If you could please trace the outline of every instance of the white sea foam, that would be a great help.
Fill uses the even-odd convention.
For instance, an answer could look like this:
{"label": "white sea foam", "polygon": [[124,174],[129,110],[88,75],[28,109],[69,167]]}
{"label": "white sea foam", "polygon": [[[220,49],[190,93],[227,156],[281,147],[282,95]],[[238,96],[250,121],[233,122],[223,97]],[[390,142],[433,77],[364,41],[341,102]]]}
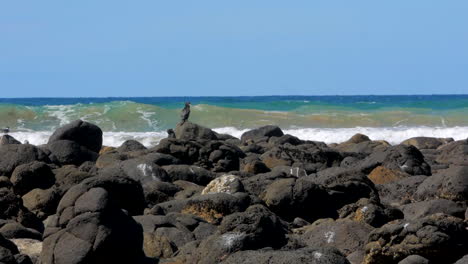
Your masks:
{"label": "white sea foam", "polygon": [[[468,127],[404,127],[382,128],[360,127],[354,128],[306,128],[284,129],[284,133],[293,135],[304,140],[308,140],[321,141],[327,143],[339,143],[347,140],[356,133],[361,133],[367,135],[373,140],[385,140],[392,144],[398,144],[407,139],[418,136],[437,137],[443,138],[450,137],[459,140],[468,138]],[[159,131],[157,132],[104,132],[103,139],[103,145],[108,146],[118,147],[125,141],[130,139],[137,140],[147,147],[151,147],[157,145],[161,139],[167,137],[166,131]],[[28,141],[32,144],[37,145],[46,144],[52,132],[50,131],[14,131],[9,134],[21,142]],[[238,138],[249,129],[239,129],[231,127],[213,129],[217,132],[223,134],[229,134]]]}
{"label": "white sea foam", "polygon": [[[355,134],[359,133],[367,135],[371,140],[385,140],[392,144],[398,144],[407,139],[420,136],[443,138],[450,137],[459,140],[468,138],[468,127],[382,127],[357,127],[353,128],[305,128],[283,129],[284,134],[290,134],[304,140],[308,140],[321,141],[327,143],[338,143],[346,141]],[[224,128],[215,129],[216,132],[221,133],[230,134],[236,137],[240,137],[247,129],[242,129],[242,130],[231,127],[226,127]]]}

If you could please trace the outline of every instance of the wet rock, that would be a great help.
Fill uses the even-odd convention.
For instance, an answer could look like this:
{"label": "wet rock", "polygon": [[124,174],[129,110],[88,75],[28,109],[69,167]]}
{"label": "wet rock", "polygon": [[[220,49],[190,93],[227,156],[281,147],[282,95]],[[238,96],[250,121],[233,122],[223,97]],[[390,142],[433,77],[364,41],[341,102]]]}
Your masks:
{"label": "wet rock", "polygon": [[33,189],[37,188],[46,189],[52,186],[55,182],[55,177],[51,169],[48,165],[43,162],[34,161],[34,162],[29,163],[21,165],[15,168],[10,179],[14,187],[14,192],[20,195],[24,195],[25,194]]}
{"label": "wet rock", "polygon": [[202,194],[217,193],[224,193],[233,194],[237,192],[243,192],[244,190],[243,184],[240,180],[240,178],[234,175],[223,175],[213,180],[203,189]]}
{"label": "wet rock", "polygon": [[366,248],[366,255],[364,263],[377,263],[382,264],[391,263],[395,263],[402,260],[411,255],[419,255],[436,263],[451,263],[457,260],[466,254],[468,250],[468,233],[466,226],[462,219],[441,214],[436,214],[412,221],[400,220],[387,224],[371,233]]}
{"label": "wet rock", "polygon": [[93,124],[80,120],[76,120],[68,124],[57,129],[52,135],[49,139],[48,144],[49,145],[54,142],[62,140],[66,140],[76,142],[77,144],[97,153],[99,152],[102,146],[102,130],[97,126]]}

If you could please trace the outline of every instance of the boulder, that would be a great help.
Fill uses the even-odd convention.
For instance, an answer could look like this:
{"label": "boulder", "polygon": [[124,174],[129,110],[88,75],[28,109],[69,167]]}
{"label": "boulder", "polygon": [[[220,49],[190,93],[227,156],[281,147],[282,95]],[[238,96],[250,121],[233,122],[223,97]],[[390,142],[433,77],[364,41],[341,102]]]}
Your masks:
{"label": "boulder", "polygon": [[143,189],[147,206],[152,207],[159,203],[165,202],[172,199],[177,192],[180,192],[181,188],[171,183],[159,181],[149,181],[143,184]]}
{"label": "boulder", "polygon": [[14,255],[18,254],[19,253],[18,249],[15,244],[10,241],[6,239],[1,235],[0,236],[0,263],[9,264],[17,264],[17,262],[15,259]]}
{"label": "boulder", "polygon": [[300,264],[304,263],[317,264],[349,264],[349,262],[338,250],[331,248],[312,247],[312,248],[307,247],[307,248],[292,250],[276,250],[240,251],[228,256],[225,260],[220,263],[225,264],[234,264],[238,263],[253,264],[263,263],[276,264],[288,263],[293,264]]}
{"label": "boulder", "polygon": [[0,148],[0,157],[2,157],[0,160],[0,175],[10,176],[14,169],[18,166],[24,164],[30,163],[34,161],[41,161],[49,163],[50,161],[47,155],[40,149],[32,145],[26,144],[8,144],[10,145],[5,145]]}
{"label": "boulder", "polygon": [[0,234],[4,237],[8,239],[17,239],[24,238],[40,240],[42,239],[42,234],[36,230],[29,228],[27,228],[20,224],[16,222],[9,222],[0,227]]}
{"label": "boulder", "polygon": [[425,258],[418,255],[411,255],[407,257],[399,262],[397,263],[400,264],[428,264],[430,263],[428,259]]}
{"label": "boulder", "polygon": [[55,182],[55,177],[50,167],[46,163],[37,161],[33,161],[33,162],[21,165],[16,167],[12,174],[10,179],[13,185],[14,190],[17,194],[21,195],[25,194],[33,189],[37,188],[46,189],[52,186]]}
{"label": "boulder", "polygon": [[440,146],[454,141],[453,138],[442,138],[422,137],[414,137],[401,142],[402,145],[410,145],[414,146],[419,149],[436,149]]}
{"label": "boulder", "polygon": [[417,148],[413,146],[398,145],[396,146],[390,147],[383,151],[374,152],[360,163],[359,166],[361,170],[367,173],[371,172],[374,169],[379,166],[394,170],[401,170],[401,171],[411,175],[431,175],[431,169],[424,159],[424,157],[421,153]]}
{"label": "boulder", "polygon": [[12,239],[11,241],[16,245],[20,253],[28,256],[34,261],[32,262],[24,262],[25,264],[28,263],[39,263],[40,256],[42,249],[42,241],[38,240],[30,239]]}
{"label": "boulder", "polygon": [[340,218],[350,219],[354,221],[367,224],[373,227],[379,227],[391,221],[398,219],[402,219],[404,216],[402,212],[396,208],[388,207],[374,201],[364,198],[363,198],[355,203],[347,205],[338,210]]}
{"label": "boulder", "polygon": [[116,149],[119,152],[129,152],[134,151],[143,150],[147,149],[144,145],[139,142],[135,140],[125,140],[127,141],[123,142],[121,146]]}
{"label": "boulder", "polygon": [[244,143],[250,141],[254,142],[261,138],[268,137],[266,138],[275,137],[280,137],[284,135],[283,131],[277,126],[269,125],[248,131],[242,134],[241,138],[241,142]]}
{"label": "boulder", "polygon": [[341,152],[350,152],[370,154],[377,151],[383,151],[391,146],[388,142],[382,141],[372,141],[365,135],[357,133],[349,139],[349,140],[339,144],[333,148]]}
{"label": "boulder", "polygon": [[100,170],[99,175],[104,176],[119,176],[128,177],[138,181],[141,183],[144,183],[152,181],[168,181],[170,178],[165,170],[159,166],[144,159],[139,158],[132,159],[126,160]]}
{"label": "boulder", "polygon": [[454,201],[460,201],[462,202],[468,200],[468,177],[466,177],[468,174],[468,166],[461,166],[455,165],[450,167],[447,169],[438,171],[436,174],[426,179],[419,185],[415,194],[415,198],[421,201],[436,198],[442,198]]}
{"label": "boulder", "polygon": [[298,179],[292,178],[287,178],[283,179],[279,179],[271,183],[260,197],[265,203],[269,209],[284,219],[292,221],[296,217],[300,217],[306,220],[311,221],[325,217],[332,217],[336,216],[336,206],[325,189],[320,186],[313,183],[302,178]]}
{"label": "boulder", "polygon": [[390,169],[383,166],[378,166],[369,173],[368,178],[375,184],[384,184],[393,182],[398,181],[401,179],[412,176],[400,170]]}
{"label": "boulder", "polygon": [[236,212],[241,212],[245,210],[250,204],[250,198],[247,194],[243,193],[237,193],[233,195],[225,193],[217,193],[215,194],[207,194],[199,196],[194,197],[188,200],[181,211],[182,213],[187,214],[191,214],[199,217],[210,223],[218,223],[226,216]]}
{"label": "boulder", "polygon": [[468,255],[465,255],[464,257],[460,259],[456,262],[453,264],[467,264],[468,262]]}
{"label": "boulder", "polygon": [[244,172],[255,174],[265,173],[270,171],[270,170],[258,157],[254,156],[250,156],[242,160],[240,168]]}
{"label": "boulder", "polygon": [[376,263],[382,264],[391,263],[396,263],[411,255],[419,255],[436,263],[452,263],[464,256],[468,251],[468,231],[463,220],[458,218],[441,214],[435,214],[426,217],[411,221],[405,220],[399,220],[387,224],[378,229],[374,230],[369,236],[368,243],[366,246],[366,255],[364,261],[365,264]]}
{"label": "boulder", "polygon": [[98,157],[98,153],[91,150],[81,145],[74,141],[68,140],[54,140],[56,141],[49,142],[47,146],[51,153],[50,157],[52,161],[62,165],[66,165],[71,164],[76,165],[80,165],[86,161],[96,161]]}
{"label": "boulder", "polygon": [[192,123],[188,121],[185,121],[185,122],[177,124],[176,128],[175,129],[175,134],[177,139],[188,140],[216,140],[217,136],[215,132],[208,128]]}
{"label": "boulder", "polygon": [[[125,209],[130,213],[136,209],[126,205],[139,206],[133,201],[135,197],[128,194],[132,193],[125,187],[131,187],[131,184],[122,184],[124,179],[118,176],[113,179],[99,179],[91,178],[86,180],[82,183],[71,188],[60,201],[54,220],[50,221],[44,233],[44,241],[41,256],[41,262],[54,264],[65,263],[143,263],[145,259],[143,251],[143,231],[140,225],[135,222],[133,218],[121,209]],[[126,197],[132,197],[131,202]],[[142,196],[141,186],[140,191]]]}
{"label": "boulder", "polygon": [[12,220],[21,224],[26,227],[41,231],[43,230],[43,225],[41,221],[32,213],[28,209],[24,207],[22,201],[11,189],[5,188],[0,188],[0,219],[8,220]]}
{"label": "boulder", "polygon": [[48,141],[48,145],[57,141],[64,140],[72,141],[92,151],[97,153],[101,150],[103,137],[102,139],[103,134],[101,129],[97,126],[88,122],[80,120],[76,120],[68,124],[57,129],[51,136]]}
{"label": "boulder", "polygon": [[317,221],[318,223],[303,227],[295,231],[301,234],[296,236],[303,244],[312,247],[333,247],[339,249],[342,254],[349,255],[358,250],[362,250],[366,244],[368,235],[373,229],[370,225],[346,219],[341,219],[335,220],[329,219],[325,219],[322,221]]}
{"label": "boulder", "polygon": [[233,194],[237,192],[243,192],[244,190],[243,184],[240,180],[240,178],[234,175],[223,175],[213,180],[203,189],[202,194],[217,193],[224,193]]}
{"label": "boulder", "polygon": [[199,159],[199,151],[204,146],[197,142],[171,138],[165,138],[160,141],[158,145],[150,151],[155,151],[161,153],[170,155],[176,158],[182,162],[180,163],[187,164],[192,164],[196,163]]}
{"label": "boulder", "polygon": [[61,191],[53,187],[45,190],[36,188],[32,190],[26,194],[22,196],[23,205],[30,211],[36,215],[39,219],[43,220],[49,216],[55,214],[57,207],[61,197]]}
{"label": "boulder", "polygon": [[418,186],[425,180],[429,177],[426,176],[413,176],[411,177],[403,178],[397,181],[392,182],[384,184],[380,184],[374,185],[378,191],[380,199],[382,203],[388,205],[397,206],[405,204],[411,202],[413,199],[413,195],[417,190]]}
{"label": "boulder", "polygon": [[296,146],[288,144],[274,147],[260,156],[261,160],[265,163],[267,167],[271,169],[278,166],[297,166],[301,165],[308,173],[312,173],[334,166],[338,166],[343,158],[339,153],[331,149],[325,148],[318,144],[304,144]]}
{"label": "boulder", "polygon": [[163,166],[162,168],[167,171],[168,176],[172,182],[179,180],[189,181],[201,185],[206,185],[215,178],[215,174],[203,168],[197,166],[183,165],[169,165],[167,166]]}
{"label": "boulder", "polygon": [[443,199],[436,199],[434,200],[424,201],[407,204],[400,207],[400,208],[404,214],[404,218],[407,220],[415,220],[437,213],[442,213],[453,216],[458,217],[463,219],[466,210],[466,206],[461,203],[457,203],[449,200]]}
{"label": "boulder", "polygon": [[455,141],[441,146],[437,149],[439,153],[436,158],[436,162],[442,164],[448,164],[464,166],[468,166],[468,139],[466,140]]}
{"label": "boulder", "polygon": [[219,233],[224,234],[228,233],[235,234],[235,233],[244,234],[245,237],[243,242],[242,249],[258,249],[266,247],[280,248],[287,243],[286,235],[287,233],[287,225],[278,217],[265,207],[261,205],[252,205],[245,210],[245,212],[239,212],[226,216],[222,221],[218,229]]}
{"label": "boulder", "polygon": [[72,187],[77,184],[88,178],[93,177],[93,175],[87,172],[85,172],[73,165],[67,165],[53,170],[55,176],[55,180],[56,180],[55,184],[58,189],[62,195]]}
{"label": "boulder", "polygon": [[100,169],[114,165],[122,161],[126,160],[130,158],[128,154],[115,151],[111,151],[104,153],[99,155],[99,156],[96,161],[96,167]]}
{"label": "boulder", "polygon": [[251,194],[258,196],[260,196],[271,183],[279,179],[290,178],[285,172],[281,171],[273,171],[271,172],[258,174],[251,177],[246,178],[242,179],[242,182],[246,191]]}

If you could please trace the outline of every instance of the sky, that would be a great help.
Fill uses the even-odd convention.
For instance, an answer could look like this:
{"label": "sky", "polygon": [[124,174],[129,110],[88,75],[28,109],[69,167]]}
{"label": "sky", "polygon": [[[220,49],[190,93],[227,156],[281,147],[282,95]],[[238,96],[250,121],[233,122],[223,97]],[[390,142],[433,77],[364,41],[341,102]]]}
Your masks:
{"label": "sky", "polygon": [[402,0],[385,1],[365,0],[312,0],[279,1],[273,0],[199,1],[168,1],[150,0],[128,1],[115,0],[47,1],[2,1],[0,12],[0,97],[79,97],[150,96],[221,96],[266,95],[445,94],[468,93],[468,1]]}

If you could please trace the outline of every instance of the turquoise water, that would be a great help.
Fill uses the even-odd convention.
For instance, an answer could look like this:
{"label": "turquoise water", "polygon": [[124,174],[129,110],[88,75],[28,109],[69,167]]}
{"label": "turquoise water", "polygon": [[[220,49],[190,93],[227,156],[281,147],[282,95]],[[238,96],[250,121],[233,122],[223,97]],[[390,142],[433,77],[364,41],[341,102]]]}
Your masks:
{"label": "turquoise water", "polygon": [[[430,136],[466,138],[468,134],[468,95],[418,95],[416,96],[283,96],[249,97],[159,97],[137,98],[28,98],[0,99],[0,127],[9,126],[18,137],[34,142],[42,143],[51,132],[58,127],[76,119],[82,119],[99,125],[108,137],[114,137],[109,145],[118,144],[121,140],[138,137],[143,140],[151,139],[147,144],[155,144],[160,138],[165,136],[165,130],[174,127],[179,120],[179,113],[186,100],[192,103],[190,120],[205,126],[238,136],[245,130],[268,124],[276,124],[289,133],[305,138],[330,142],[344,140],[357,131],[373,135],[375,139],[384,139],[394,142],[413,136]],[[114,142],[116,136],[120,139]]]}
{"label": "turquoise water", "polygon": [[254,127],[260,124],[277,124],[284,128],[350,128],[358,126],[373,127],[417,126],[439,127],[468,126],[468,95],[437,95],[421,96],[279,96],[257,97],[161,97],[139,98],[36,98],[0,99],[0,121],[2,126],[9,126],[14,129],[40,131],[53,129],[70,121],[80,118],[97,124],[107,131],[129,131],[138,132],[161,131],[174,126],[178,121],[179,111],[183,106],[183,101],[191,101],[192,107],[191,120],[210,127],[235,127],[241,129]]}

